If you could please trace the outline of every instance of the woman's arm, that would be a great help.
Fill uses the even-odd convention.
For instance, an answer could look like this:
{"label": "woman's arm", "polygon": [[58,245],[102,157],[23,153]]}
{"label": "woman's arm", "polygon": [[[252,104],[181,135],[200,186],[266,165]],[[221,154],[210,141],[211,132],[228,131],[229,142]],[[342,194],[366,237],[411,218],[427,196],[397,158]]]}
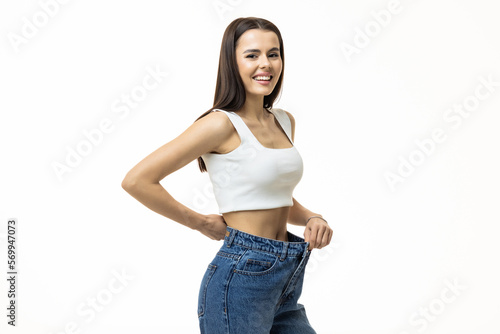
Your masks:
{"label": "woman's arm", "polygon": [[322,215],[314,213],[303,206],[292,197],[294,205],[290,208],[287,222],[293,225],[305,226],[304,235],[304,240],[310,243],[308,249],[318,248],[320,249],[326,246],[331,242],[333,231],[325,220],[318,218],[308,219],[313,216],[322,217]]}
{"label": "woman's arm", "polygon": [[[207,216],[194,211],[174,199],[159,182],[168,175],[181,168],[205,153],[213,151],[231,134],[230,120],[221,113],[211,113],[198,120],[176,138],[151,153],[130,170],[123,180],[121,185],[124,190],[148,208],[170,219],[193,229],[202,231],[207,228]],[[204,231],[204,234],[211,234],[211,231]]]}
{"label": "woman's arm", "polygon": [[306,222],[309,217],[314,216],[318,216],[322,217],[322,215],[313,212],[309,210],[303,206],[294,198],[292,198],[293,200],[293,206],[290,208],[288,218],[288,223],[293,225],[302,226],[306,226]]}
{"label": "woman's arm", "polygon": [[[333,232],[326,221],[319,218],[313,218],[309,220],[309,218],[313,216],[322,217],[322,215],[312,212],[300,204],[296,199],[292,197],[293,202],[293,206],[290,208],[287,222],[293,225],[305,226],[304,237],[304,241],[310,242],[309,249],[310,251],[314,248],[321,248],[329,244],[332,238]],[[285,111],[290,119],[292,131],[292,139],[295,143],[294,137],[295,131],[295,119],[289,112]]]}
{"label": "woman's arm", "polygon": [[325,220],[318,218],[308,219],[313,216],[322,217],[322,215],[314,213],[303,206],[294,198],[292,198],[294,205],[290,208],[287,223],[294,225],[305,226],[304,235],[304,240],[310,243],[308,249],[318,248],[320,249],[330,244],[333,235],[333,231]]}
{"label": "woman's arm", "polygon": [[[308,218],[312,216],[322,216],[309,210],[303,206],[294,198],[292,198],[293,202],[293,206],[290,208],[288,218],[288,223],[293,224],[291,225],[305,226]],[[294,136],[295,134],[295,120],[292,114],[287,111],[285,111],[289,118],[291,123],[292,135],[292,141],[295,142]]]}

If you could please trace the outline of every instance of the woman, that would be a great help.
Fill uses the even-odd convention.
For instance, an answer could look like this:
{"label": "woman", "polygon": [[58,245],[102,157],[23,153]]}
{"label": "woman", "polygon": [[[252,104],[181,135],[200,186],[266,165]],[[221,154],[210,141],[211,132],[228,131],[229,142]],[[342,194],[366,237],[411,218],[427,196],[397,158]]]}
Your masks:
{"label": "woman", "polygon": [[[295,120],[289,112],[272,106],[281,89],[284,65],[284,50],[281,35],[276,26],[265,19],[250,17],[235,19],[226,29],[222,41],[214,103],[213,107],[199,117],[192,125],[176,138],[153,152],[128,172],[121,186],[136,199],[157,213],[198,231],[214,240],[225,241],[209,265],[201,282],[198,300],[198,316],[201,333],[217,334],[222,333],[254,334],[267,333],[316,333],[309,323],[303,305],[297,303],[301,293],[305,267],[313,248],[321,248],[331,243],[332,231],[323,217],[305,208],[292,197],[293,190],[303,175],[302,159],[293,143]],[[208,171],[221,215],[197,213],[176,201],[159,183],[163,178],[196,159],[202,172]],[[304,239],[287,231],[287,223],[305,226]]]}

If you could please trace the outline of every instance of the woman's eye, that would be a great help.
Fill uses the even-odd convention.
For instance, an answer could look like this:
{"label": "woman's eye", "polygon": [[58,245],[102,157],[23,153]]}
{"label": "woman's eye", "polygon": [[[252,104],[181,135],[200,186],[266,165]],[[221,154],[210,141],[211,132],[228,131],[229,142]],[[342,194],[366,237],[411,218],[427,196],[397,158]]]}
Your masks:
{"label": "woman's eye", "polygon": [[[274,58],[279,57],[279,55],[274,53],[275,54],[272,54],[269,56],[273,56],[276,57]],[[245,58],[253,57],[257,56],[255,55],[249,55]]]}

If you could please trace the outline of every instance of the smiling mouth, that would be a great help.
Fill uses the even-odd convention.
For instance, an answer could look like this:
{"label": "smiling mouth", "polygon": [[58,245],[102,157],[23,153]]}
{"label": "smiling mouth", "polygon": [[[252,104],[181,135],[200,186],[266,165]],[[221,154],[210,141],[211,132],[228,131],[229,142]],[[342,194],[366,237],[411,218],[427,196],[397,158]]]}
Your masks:
{"label": "smiling mouth", "polygon": [[261,81],[268,82],[272,80],[273,76],[258,76],[251,78],[256,81]]}

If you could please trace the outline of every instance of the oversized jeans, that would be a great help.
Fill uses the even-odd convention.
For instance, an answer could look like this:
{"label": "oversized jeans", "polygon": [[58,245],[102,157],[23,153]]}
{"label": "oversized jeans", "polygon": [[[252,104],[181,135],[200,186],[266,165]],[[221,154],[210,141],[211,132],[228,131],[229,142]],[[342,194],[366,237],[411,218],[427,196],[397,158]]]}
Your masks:
{"label": "oversized jeans", "polygon": [[223,245],[209,264],[201,282],[198,299],[198,315],[201,334],[317,334],[308,321],[304,305],[297,303],[302,291],[305,268],[311,252],[308,248],[309,242],[287,230],[288,242],[256,236],[227,226]]}

